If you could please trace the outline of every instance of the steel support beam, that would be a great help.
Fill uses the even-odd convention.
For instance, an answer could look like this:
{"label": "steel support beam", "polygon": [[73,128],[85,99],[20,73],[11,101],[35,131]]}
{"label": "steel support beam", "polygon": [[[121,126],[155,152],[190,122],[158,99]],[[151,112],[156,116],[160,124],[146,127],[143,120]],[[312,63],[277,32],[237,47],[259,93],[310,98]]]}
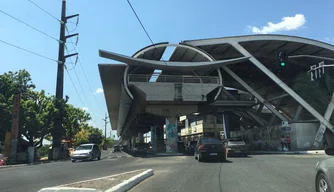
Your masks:
{"label": "steel support beam", "polygon": [[293,121],[297,121],[298,120],[300,115],[303,108],[301,105],[298,105],[298,106],[294,115],[293,120]]}
{"label": "steel support beam", "polygon": [[253,113],[250,111],[246,111],[246,113],[250,116],[257,122],[262,126],[265,126],[266,124],[266,122],[262,119],[258,117]]}
{"label": "steel support beam", "polygon": [[286,93],[284,94],[283,94],[279,96],[266,100],[266,102],[272,101],[285,97],[290,95]]}
{"label": "steel support beam", "polygon": [[[323,124],[333,132],[334,132],[334,128],[333,125],[310,105],[296,93],[281,80],[258,60],[237,42],[231,42],[232,45],[242,54],[246,57],[250,57],[250,61],[256,66],[265,74],[279,86],[287,93],[292,97],[316,118]],[[226,68],[226,67],[227,66],[223,67]]]}
{"label": "steel support beam", "polygon": [[[321,123],[315,138],[315,140],[313,144],[313,146],[318,147],[320,142],[321,142],[323,138],[323,134],[325,133],[326,128],[324,124],[322,123]],[[334,94],[333,92],[330,103],[328,105],[324,116],[325,120],[329,121],[332,115],[334,108]],[[330,130],[333,132],[333,129]]]}
{"label": "steel support beam", "polygon": [[262,103],[272,112],[283,121],[284,121],[288,120],[271,105],[272,104],[265,103],[265,99],[260,95],[256,92],[245,82],[236,74],[226,66],[222,66],[221,68],[223,69],[230,75],[239,83],[249,92],[255,97]]}
{"label": "steel support beam", "polygon": [[[273,123],[276,117],[274,114],[273,114],[269,122],[269,126],[271,126]],[[276,107],[279,107],[280,104],[283,98],[284,97],[280,97],[279,101],[277,102]]]}

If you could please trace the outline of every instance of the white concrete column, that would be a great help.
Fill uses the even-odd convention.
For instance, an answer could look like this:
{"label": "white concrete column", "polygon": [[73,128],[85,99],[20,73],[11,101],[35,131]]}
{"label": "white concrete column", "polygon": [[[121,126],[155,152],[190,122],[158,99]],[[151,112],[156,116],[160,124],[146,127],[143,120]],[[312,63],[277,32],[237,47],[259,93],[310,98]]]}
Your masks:
{"label": "white concrete column", "polygon": [[131,148],[134,148],[135,146],[136,137],[132,136],[131,143]]}
{"label": "white concrete column", "polygon": [[144,134],[140,132],[138,134],[138,139],[139,143],[144,143]]}
{"label": "white concrete column", "polygon": [[177,122],[177,118],[173,117],[167,117],[166,120],[166,152],[177,153],[178,151],[178,137]]}
{"label": "white concrete column", "polygon": [[157,135],[156,131],[157,127],[156,126],[152,126],[150,127],[151,129],[151,143],[152,149],[155,153],[157,150]]}

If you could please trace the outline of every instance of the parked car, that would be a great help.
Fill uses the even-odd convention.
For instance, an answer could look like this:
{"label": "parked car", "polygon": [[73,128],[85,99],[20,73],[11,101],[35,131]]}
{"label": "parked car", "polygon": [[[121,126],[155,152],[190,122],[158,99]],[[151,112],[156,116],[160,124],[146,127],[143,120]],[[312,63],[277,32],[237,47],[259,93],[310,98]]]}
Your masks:
{"label": "parked car", "polygon": [[150,143],[136,143],[134,149],[133,147],[133,152],[136,154],[141,154],[145,155],[148,154],[152,152],[151,147],[149,144]]}
{"label": "parked car", "polygon": [[101,158],[101,152],[99,146],[96,144],[84,144],[80,145],[76,148],[71,157],[72,162],[76,162],[76,160],[92,160],[96,159],[100,160]]}
{"label": "parked car", "polygon": [[[329,158],[324,159],[317,162],[316,165],[315,169],[316,173],[315,180],[315,187],[317,192],[332,192],[333,187],[334,183],[334,159],[333,157],[329,157]],[[326,147],[325,152],[327,155],[334,156],[334,148],[327,148]]]}
{"label": "parked car", "polygon": [[226,149],[227,149],[227,155],[230,156],[236,155],[247,156],[247,146],[245,142],[241,139],[237,138],[232,138],[224,141]]}
{"label": "parked car", "polygon": [[193,155],[195,151],[195,147],[197,143],[197,141],[192,141],[188,142],[188,143],[186,147],[186,153],[189,154]]}
{"label": "parked car", "polygon": [[113,146],[112,150],[113,154],[115,152],[121,152],[120,147],[121,146],[116,145],[114,146]]}
{"label": "parked car", "polygon": [[203,137],[199,139],[195,147],[195,154],[194,152],[195,160],[196,158],[199,162],[203,162],[205,160],[212,159],[216,159],[222,161],[226,161],[226,150],[224,145],[222,141],[217,138],[211,137]]}

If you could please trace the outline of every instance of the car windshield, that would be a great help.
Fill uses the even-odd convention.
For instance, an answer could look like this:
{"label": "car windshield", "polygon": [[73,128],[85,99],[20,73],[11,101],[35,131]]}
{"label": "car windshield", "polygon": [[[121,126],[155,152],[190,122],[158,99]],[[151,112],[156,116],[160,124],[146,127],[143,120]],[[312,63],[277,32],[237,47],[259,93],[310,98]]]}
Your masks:
{"label": "car windshield", "polygon": [[80,150],[88,150],[92,149],[92,145],[80,145],[82,146],[78,146],[76,149],[77,151]]}
{"label": "car windshield", "polygon": [[202,141],[203,144],[222,144],[222,143],[219,139],[213,138],[203,138]]}

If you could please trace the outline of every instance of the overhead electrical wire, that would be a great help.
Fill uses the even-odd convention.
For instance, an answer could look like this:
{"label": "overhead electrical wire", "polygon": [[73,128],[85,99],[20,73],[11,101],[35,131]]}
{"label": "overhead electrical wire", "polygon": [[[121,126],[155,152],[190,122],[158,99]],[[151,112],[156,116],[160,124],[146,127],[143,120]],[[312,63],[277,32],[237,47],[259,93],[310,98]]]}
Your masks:
{"label": "overhead electrical wire", "polygon": [[0,42],[16,48],[24,51],[35,55],[40,57],[43,58],[59,63],[62,62],[42,55],[37,53],[24,48],[18,46],[2,40],[0,40]]}
{"label": "overhead electrical wire", "polygon": [[34,5],[47,14],[58,21],[59,22],[61,23],[62,21],[47,11],[41,7],[31,0],[27,0]]}
{"label": "overhead electrical wire", "polygon": [[82,106],[85,106],[83,101],[77,89],[71,76],[70,75],[70,74],[66,68],[66,71],[69,77],[70,81],[71,81],[74,88],[81,102]]}
{"label": "overhead electrical wire", "polygon": [[[94,93],[94,90],[93,90],[91,85],[89,81],[85,71],[81,63],[81,61],[79,57],[78,58],[78,62],[82,71],[83,71],[84,76],[87,82],[87,83],[89,86],[91,92]],[[98,106],[98,107],[102,108],[96,98],[95,94],[93,94],[93,96]],[[76,47],[73,48],[75,52],[77,52]],[[72,40],[70,38],[70,42],[73,44],[74,44]]]}
{"label": "overhead electrical wire", "polygon": [[[152,39],[144,26],[136,12],[131,3],[129,0],[127,0],[128,3],[136,17],[142,28],[146,34],[149,39],[151,43],[154,47],[157,51],[158,50],[155,45]],[[165,59],[162,58],[162,59],[165,64],[166,66],[167,64],[166,62]]]}
{"label": "overhead electrical wire", "polygon": [[0,12],[1,12],[9,17],[10,17],[15,20],[35,30],[41,33],[41,34],[45,34],[44,35],[57,41],[57,42],[61,42],[61,41],[44,32],[34,27],[19,19],[7,13],[2,10],[0,10]]}

